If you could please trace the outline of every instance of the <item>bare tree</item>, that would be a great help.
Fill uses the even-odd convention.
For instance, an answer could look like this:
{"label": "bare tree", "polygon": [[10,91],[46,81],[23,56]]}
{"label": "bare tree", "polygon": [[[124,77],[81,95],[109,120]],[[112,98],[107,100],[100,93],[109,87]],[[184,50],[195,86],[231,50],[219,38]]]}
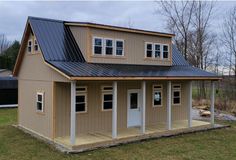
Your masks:
{"label": "bare tree", "polygon": [[226,58],[229,68],[229,74],[230,76],[232,71],[233,72],[236,79],[236,6],[234,6],[227,14],[227,18],[226,16],[224,22],[223,27],[223,31],[222,44],[224,44],[224,48],[227,54],[227,58]]}
{"label": "bare tree", "polygon": [[10,42],[9,42],[4,34],[0,34],[0,54],[4,51],[10,46]]}
{"label": "bare tree", "polygon": [[161,13],[166,17],[167,21],[167,28],[168,30],[176,35],[174,40],[177,47],[183,54],[186,60],[188,57],[188,48],[189,36],[191,21],[194,7],[195,1],[182,1],[178,2],[174,1],[160,1],[160,4],[161,8],[160,13]]}

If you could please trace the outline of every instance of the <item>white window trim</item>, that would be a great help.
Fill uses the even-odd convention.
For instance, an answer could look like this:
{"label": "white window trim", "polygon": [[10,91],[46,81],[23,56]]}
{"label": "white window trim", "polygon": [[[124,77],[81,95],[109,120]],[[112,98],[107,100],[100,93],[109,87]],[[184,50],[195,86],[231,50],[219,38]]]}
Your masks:
{"label": "white window trim", "polygon": [[[31,54],[34,52],[32,52],[32,45],[33,47],[32,43],[32,39],[31,39],[29,40],[28,39],[27,48],[27,52]],[[29,47],[31,46],[31,51],[29,51]],[[29,43],[30,41],[31,43],[31,45],[29,46]]]}
{"label": "white window trim", "polygon": [[[113,87],[110,85],[106,85],[101,87],[102,92],[101,96],[102,95],[101,99],[102,97],[102,102],[101,107],[102,105],[102,111],[106,112],[107,111],[112,111],[112,107],[111,109],[104,109],[104,105],[103,107],[104,101],[104,95],[110,94],[109,95],[111,94],[113,97]],[[111,88],[110,87],[112,88],[112,90],[105,90],[103,89],[107,87]],[[113,103],[113,100],[112,101]]]}
{"label": "white window trim", "polygon": [[[159,84],[161,85],[157,84],[155,84],[151,87],[153,88],[152,96],[152,104],[153,108],[160,107],[164,106],[163,105],[163,85]],[[161,104],[159,105],[154,105],[154,92],[156,91],[160,91],[161,93]],[[156,86],[160,86],[162,88],[154,88]]]}
{"label": "white window trim", "polygon": [[[181,105],[181,96],[182,98],[181,93],[181,84],[173,84],[172,87],[172,105],[175,106],[180,106]],[[178,103],[174,103],[174,91],[179,91],[180,95],[179,94],[180,102],[180,103],[176,104]],[[180,86],[180,88],[174,88],[174,86]]]}
{"label": "white window trim", "polygon": [[[98,37],[94,36],[92,39],[92,47],[93,55],[97,56],[104,55],[104,47],[103,44],[104,46],[104,41],[102,37]],[[95,54],[95,48],[94,50],[95,46],[95,39],[101,39],[101,43],[103,43],[101,45],[102,49],[101,54]]]}
{"label": "white window trim", "polygon": [[[120,57],[124,56],[124,48],[125,48],[124,44],[124,40],[122,39],[115,39],[115,43],[114,46],[115,50],[114,55]],[[123,43],[122,55],[117,55],[116,52],[117,48],[116,43],[118,41],[122,41]]]}
{"label": "white window trim", "polygon": [[[153,58],[153,42],[145,42],[145,58]],[[151,57],[147,57],[147,44],[151,44],[152,46],[152,56]]]}
{"label": "white window trim", "polygon": [[[162,60],[169,60],[170,58],[170,46],[169,44],[159,43],[149,42],[145,42],[145,49],[144,53],[145,51],[144,55],[145,53],[145,58],[153,59]],[[160,58],[155,58],[155,45],[160,45]],[[146,54],[147,50],[147,44],[151,44],[152,46],[152,55],[151,57],[147,57],[147,52]],[[164,51],[163,48],[164,46],[168,46],[168,58],[164,58],[163,55],[164,55],[163,52]]]}
{"label": "white window trim", "polygon": [[[34,51],[37,52],[39,51],[39,47],[38,42],[35,38],[34,40],[34,46],[33,44],[34,48]],[[35,46],[37,45],[37,50],[35,50]],[[37,43],[37,44],[36,45],[36,43]]]}
{"label": "white window trim", "polygon": [[[85,111],[76,111],[76,114],[85,113],[87,113],[87,101],[88,103],[87,98],[87,86],[78,86],[75,88],[85,88],[85,90],[83,91],[76,91],[76,96],[85,96]],[[77,103],[78,102],[74,103],[77,104]]]}
{"label": "white window trim", "polygon": [[[157,59],[163,59],[162,45],[161,43],[154,43],[153,46],[153,54],[152,58]],[[156,49],[155,51],[155,45],[160,45],[160,57],[158,58],[155,57],[155,53]]]}
{"label": "white window trim", "polygon": [[[115,51],[114,43],[114,39],[110,38],[103,38],[104,40],[103,46],[104,44],[103,48],[104,46],[103,53],[104,51],[103,55],[106,56],[114,56],[115,55],[114,51],[115,53],[114,49]],[[107,55],[106,52],[106,46],[107,48],[106,44],[106,40],[111,40],[112,42],[112,54],[111,55]],[[109,45],[108,47],[110,47]]]}
{"label": "white window trim", "polygon": [[[36,97],[36,111],[42,113],[44,112],[44,92],[37,92]],[[37,103],[41,103],[42,105],[42,110],[38,110]],[[41,95],[42,97],[42,101],[39,101],[38,99],[38,95]]]}
{"label": "white window trim", "polygon": [[[169,44],[162,44],[162,48],[161,46],[162,50],[162,59],[169,59],[170,55],[170,49]],[[167,46],[168,48],[168,58],[164,58],[164,48],[163,50],[164,46]]]}

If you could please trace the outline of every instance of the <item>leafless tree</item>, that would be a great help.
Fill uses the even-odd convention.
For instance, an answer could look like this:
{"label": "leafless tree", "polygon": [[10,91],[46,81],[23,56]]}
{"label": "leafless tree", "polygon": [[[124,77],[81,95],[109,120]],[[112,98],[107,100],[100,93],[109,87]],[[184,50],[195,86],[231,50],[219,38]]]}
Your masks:
{"label": "leafless tree", "polygon": [[0,54],[10,46],[10,42],[9,42],[4,34],[0,34]]}

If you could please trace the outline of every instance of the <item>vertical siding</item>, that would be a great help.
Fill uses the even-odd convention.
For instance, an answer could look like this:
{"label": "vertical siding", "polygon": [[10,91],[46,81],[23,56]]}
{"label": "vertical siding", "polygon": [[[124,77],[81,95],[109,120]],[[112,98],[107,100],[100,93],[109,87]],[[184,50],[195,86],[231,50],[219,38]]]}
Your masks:
{"label": "vertical siding", "polygon": [[[93,132],[106,131],[111,131],[112,119],[112,111],[102,111],[101,92],[101,85],[111,85],[112,82],[93,81],[87,82],[80,82],[79,80],[78,85],[84,85],[88,87],[88,112],[79,114],[77,112],[76,127],[77,135],[85,133]],[[146,125],[152,125],[158,122],[166,122],[166,81],[147,81],[147,87],[146,114]],[[70,83],[56,83],[55,88],[56,86],[56,136],[64,136],[69,135],[70,125]],[[118,118],[118,129],[123,129],[127,127],[127,89],[141,89],[141,81],[119,81],[118,84]],[[182,104],[179,106],[172,106],[172,120],[180,120],[187,119],[187,93],[186,95],[187,85],[183,82],[171,82],[174,83],[181,83],[182,91],[181,96]],[[163,84],[163,106],[154,108],[152,105],[152,84]]]}

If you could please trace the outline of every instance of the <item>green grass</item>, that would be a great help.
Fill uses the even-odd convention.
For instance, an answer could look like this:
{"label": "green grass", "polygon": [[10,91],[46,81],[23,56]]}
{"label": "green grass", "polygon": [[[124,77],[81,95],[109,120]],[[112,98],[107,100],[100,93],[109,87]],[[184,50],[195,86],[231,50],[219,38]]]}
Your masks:
{"label": "green grass", "polygon": [[77,154],[69,155],[61,153],[56,150],[51,146],[33,138],[10,125],[16,123],[16,116],[17,114],[16,109],[0,109],[0,160],[42,160],[72,160],[79,159],[86,160],[84,159],[92,160],[103,159],[107,160],[120,159],[118,160],[125,159],[134,160],[145,159],[180,160],[199,159],[214,160],[223,160],[221,159],[231,160],[236,159],[236,122],[223,122],[233,126],[230,128],[217,130],[190,134],[167,138],[163,138],[154,140],[150,140],[143,142],[124,145],[121,146],[103,149]]}

